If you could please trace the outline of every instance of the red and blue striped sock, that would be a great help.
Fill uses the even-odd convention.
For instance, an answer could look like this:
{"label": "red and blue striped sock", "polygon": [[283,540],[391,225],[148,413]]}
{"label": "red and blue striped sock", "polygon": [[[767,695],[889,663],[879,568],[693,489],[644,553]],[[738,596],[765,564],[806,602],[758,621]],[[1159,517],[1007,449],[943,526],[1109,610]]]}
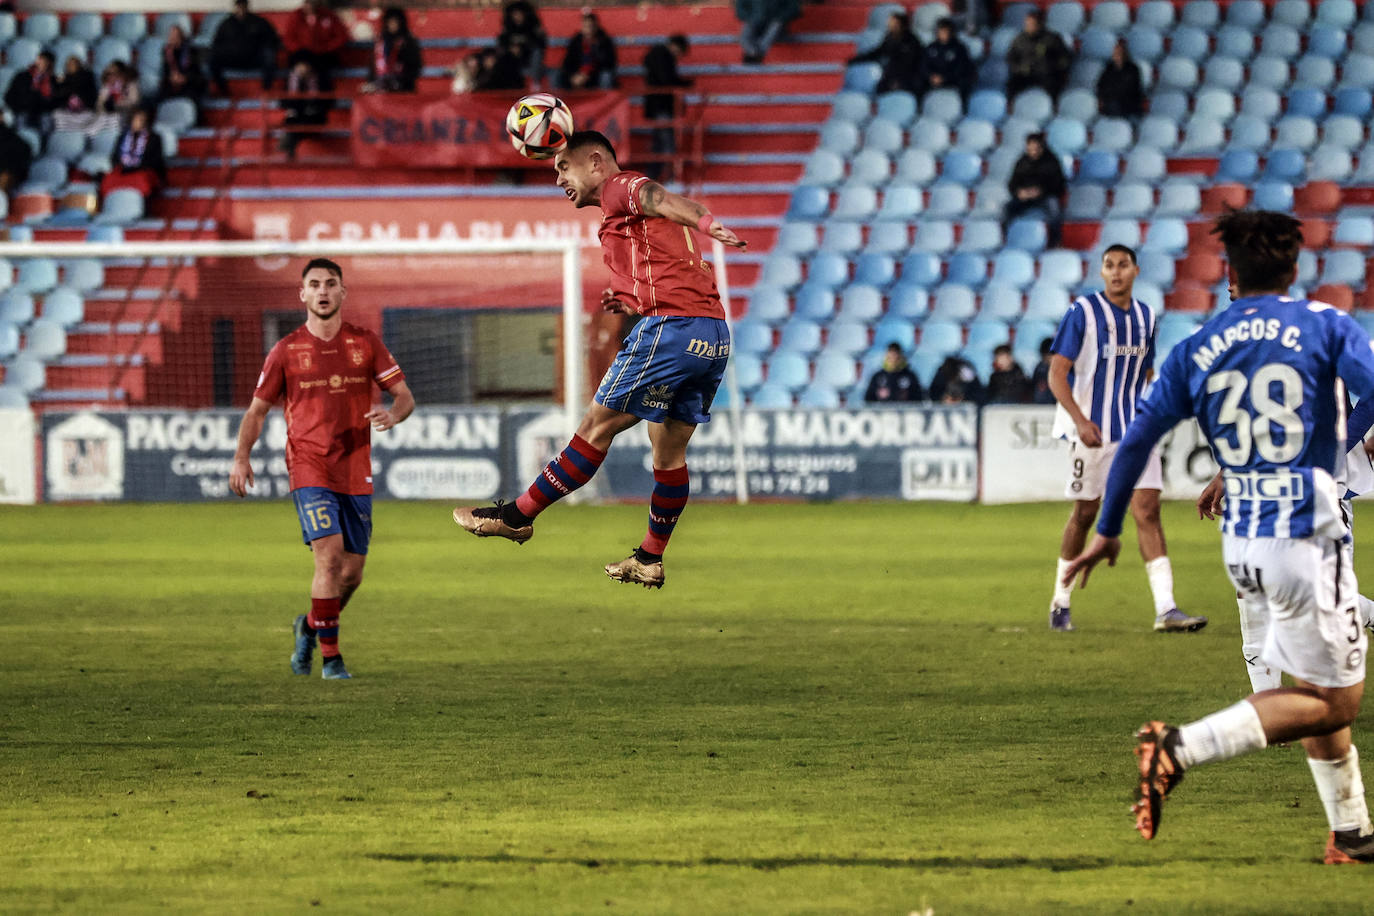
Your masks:
{"label": "red and blue striped sock", "polygon": [[596,472],[606,457],[606,452],[595,448],[579,436],[574,436],[568,446],[549,464],[524,494],[515,500],[515,508],[525,516],[532,519],[554,502],[576,490],[588,482]]}
{"label": "red and blue striped sock", "polygon": [[671,469],[655,469],[653,473],[655,482],[650,501],[648,530],[640,548],[644,553],[661,557],[689,498],[690,489],[688,467],[684,466]]}
{"label": "red and blue striped sock", "polygon": [[322,656],[326,659],[340,655],[338,644],[339,620],[341,609],[341,602],[339,598],[311,598],[311,611],[307,620],[308,625],[315,630]]}

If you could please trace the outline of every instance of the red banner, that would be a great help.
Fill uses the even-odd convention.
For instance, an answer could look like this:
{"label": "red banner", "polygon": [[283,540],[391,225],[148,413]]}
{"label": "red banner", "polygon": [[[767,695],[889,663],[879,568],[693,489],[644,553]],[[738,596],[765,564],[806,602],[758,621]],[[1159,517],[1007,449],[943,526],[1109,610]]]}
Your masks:
{"label": "red banner", "polygon": [[[361,95],[353,100],[351,142],[354,164],[365,167],[394,166],[425,168],[476,168],[549,167],[549,162],[527,159],[516,152],[505,133],[505,117],[516,97],[512,93],[486,92],[427,99],[407,94]],[[576,129],[598,129],[620,150],[626,145],[630,124],[630,100],[623,92],[568,92],[561,95],[573,112]]]}

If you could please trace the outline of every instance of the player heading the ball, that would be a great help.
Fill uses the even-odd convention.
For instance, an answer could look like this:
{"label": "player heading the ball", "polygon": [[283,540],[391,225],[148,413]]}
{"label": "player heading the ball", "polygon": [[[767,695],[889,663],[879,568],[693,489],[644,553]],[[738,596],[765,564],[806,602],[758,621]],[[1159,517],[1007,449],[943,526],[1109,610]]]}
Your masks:
{"label": "player heading the ball", "polygon": [[620,168],[612,143],[598,131],[575,132],[554,161],[557,184],[576,208],[598,206],[604,211],[598,234],[613,284],[602,293],[601,305],[606,311],[643,316],[624,340],[570,443],[514,502],[498,501],[494,507],[454,509],[454,522],[479,537],[502,537],[522,544],[533,536],[533,521],[543,509],[587,483],[600,467],[615,436],[643,420],[647,421],[654,469],[647,534],[627,559],[603,567],[611,579],[661,588],[665,580],[662,555],[690,495],[686,448],[698,424],[709,421],[711,405],[731,350],[728,328],[710,264],[704,260],[695,231],[740,249],[746,245],[699,203],[670,192],[641,173]]}
{"label": "player heading the ball", "polygon": [[[415,402],[399,366],[375,332],[344,322],[340,313],[347,294],[340,266],[331,260],[316,257],[304,266],[299,296],[307,311],[307,323],[278,341],[266,359],[254,395],[241,423],[229,486],[241,498],[255,482],[249,456],[273,403],[283,400],[287,424],[286,458],[292,494],[305,543],[314,551],[310,613],[295,617],[291,671],[308,676],[317,639],[323,656],[323,678],[349,679],[338,644],[339,615],[361,583],[372,529],[371,429],[387,430],[411,415]],[[393,401],[389,410],[373,403],[373,385],[391,394]]]}

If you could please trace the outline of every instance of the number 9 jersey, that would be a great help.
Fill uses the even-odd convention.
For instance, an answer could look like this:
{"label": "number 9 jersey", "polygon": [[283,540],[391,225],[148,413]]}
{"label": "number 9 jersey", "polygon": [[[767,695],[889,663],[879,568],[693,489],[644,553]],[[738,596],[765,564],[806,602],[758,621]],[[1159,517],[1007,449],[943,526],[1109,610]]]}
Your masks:
{"label": "number 9 jersey", "polygon": [[1346,455],[1346,385],[1358,399],[1374,396],[1374,350],[1366,333],[1350,316],[1325,303],[1273,295],[1243,297],[1171,350],[1130,434],[1161,436],[1181,420],[1195,415],[1224,473],[1227,490],[1223,532],[1246,538],[1306,538],[1315,535],[1343,538],[1348,532],[1338,505],[1344,490],[1335,483]]}

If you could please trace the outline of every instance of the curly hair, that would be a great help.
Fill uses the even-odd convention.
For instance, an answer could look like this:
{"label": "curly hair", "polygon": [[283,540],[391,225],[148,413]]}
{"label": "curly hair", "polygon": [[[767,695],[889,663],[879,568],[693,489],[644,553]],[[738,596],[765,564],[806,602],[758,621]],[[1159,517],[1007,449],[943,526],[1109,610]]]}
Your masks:
{"label": "curly hair", "polygon": [[1228,209],[1216,219],[1211,232],[1220,238],[1241,290],[1254,291],[1286,288],[1291,279],[1302,243],[1301,221],[1287,214],[1272,211]]}

